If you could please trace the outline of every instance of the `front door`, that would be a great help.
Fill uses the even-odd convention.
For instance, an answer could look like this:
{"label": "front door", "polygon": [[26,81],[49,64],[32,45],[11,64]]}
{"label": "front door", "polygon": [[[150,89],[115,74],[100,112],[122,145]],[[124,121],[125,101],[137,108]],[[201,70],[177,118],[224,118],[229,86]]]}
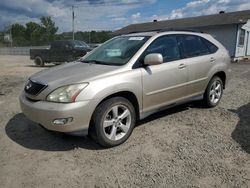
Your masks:
{"label": "front door", "polygon": [[181,59],[180,51],[178,45],[177,40],[175,35],[167,35],[158,38],[150,44],[150,46],[144,51],[143,58],[148,54],[155,53],[160,53],[163,57],[164,63],[159,65],[153,65],[142,68],[143,95],[143,111],[145,112],[165,106],[171,104],[180,99],[185,98],[186,94],[187,71],[185,61]]}

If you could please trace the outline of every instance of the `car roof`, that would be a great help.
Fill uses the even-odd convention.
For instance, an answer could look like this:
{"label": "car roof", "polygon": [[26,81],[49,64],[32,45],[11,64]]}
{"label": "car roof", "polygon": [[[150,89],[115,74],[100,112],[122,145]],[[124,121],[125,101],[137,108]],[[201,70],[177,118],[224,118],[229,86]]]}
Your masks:
{"label": "car roof", "polygon": [[143,32],[136,32],[120,35],[123,36],[154,36],[159,34],[163,35],[161,34],[193,34],[197,35],[197,34],[199,35],[204,34],[202,32],[189,30],[159,30],[161,31],[157,31]]}
{"label": "car roof", "polygon": [[73,42],[76,41],[83,42],[85,41],[77,40],[56,40],[52,42]]}

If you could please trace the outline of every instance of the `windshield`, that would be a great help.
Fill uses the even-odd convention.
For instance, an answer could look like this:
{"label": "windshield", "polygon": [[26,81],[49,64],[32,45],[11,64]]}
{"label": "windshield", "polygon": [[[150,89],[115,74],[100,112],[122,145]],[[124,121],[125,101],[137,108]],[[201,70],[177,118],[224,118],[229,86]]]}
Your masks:
{"label": "windshield", "polygon": [[142,46],[149,38],[149,36],[139,36],[141,37],[135,36],[120,36],[122,37],[117,37],[110,40],[109,42],[105,43],[94,51],[94,52],[85,58],[84,58],[80,61],[87,62],[91,62],[99,64],[116,65],[123,65],[127,63],[133,56]]}

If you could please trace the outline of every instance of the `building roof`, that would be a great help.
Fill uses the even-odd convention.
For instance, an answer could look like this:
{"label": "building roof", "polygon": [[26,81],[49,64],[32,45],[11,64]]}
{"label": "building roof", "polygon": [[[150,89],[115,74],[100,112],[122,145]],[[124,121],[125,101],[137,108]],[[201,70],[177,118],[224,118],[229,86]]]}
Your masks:
{"label": "building roof", "polygon": [[181,19],[167,20],[154,22],[150,22],[137,24],[132,24],[114,32],[115,35],[123,34],[127,33],[149,31],[153,31],[165,29],[191,29],[204,27],[211,26],[223,25],[236,24],[242,24],[246,23],[249,18],[250,20],[250,10],[244,10],[246,11],[241,11],[226,13],[217,14],[204,16],[194,17],[185,18]]}

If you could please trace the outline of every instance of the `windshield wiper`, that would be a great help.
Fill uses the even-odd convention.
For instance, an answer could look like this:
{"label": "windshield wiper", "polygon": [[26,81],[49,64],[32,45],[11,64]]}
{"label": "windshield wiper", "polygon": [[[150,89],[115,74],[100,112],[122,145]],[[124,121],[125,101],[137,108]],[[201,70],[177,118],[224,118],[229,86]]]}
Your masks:
{"label": "windshield wiper", "polygon": [[96,64],[100,63],[100,61],[94,60],[81,60],[81,62],[85,63],[89,63]]}

